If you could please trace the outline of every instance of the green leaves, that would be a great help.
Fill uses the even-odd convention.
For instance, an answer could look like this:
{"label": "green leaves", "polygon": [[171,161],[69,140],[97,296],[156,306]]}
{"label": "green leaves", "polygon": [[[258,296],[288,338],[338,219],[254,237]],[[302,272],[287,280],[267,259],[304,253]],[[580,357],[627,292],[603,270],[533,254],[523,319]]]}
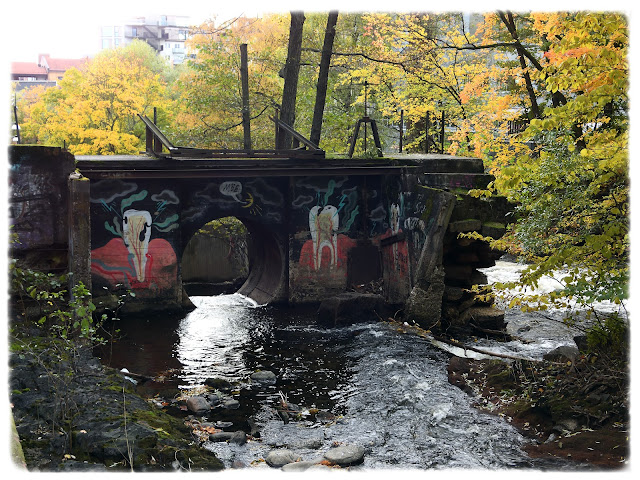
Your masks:
{"label": "green leaves", "polygon": [[545,55],[549,61],[537,77],[544,78],[549,92],[561,92],[567,102],[545,109],[543,118],[532,121],[523,136],[537,143],[536,149],[517,158],[513,165],[497,171],[495,185],[499,193],[507,195],[517,206],[518,219],[511,234],[513,242],[522,246],[522,254],[534,264],[521,275],[519,285],[535,287],[540,278],[563,272],[559,291],[541,296],[522,296],[513,304],[532,305],[545,309],[547,304],[561,305],[570,300],[585,308],[604,299],[619,305],[626,297],[629,272],[629,244],[628,117],[627,110],[626,23],[619,15],[595,14],[556,15],[548,33],[554,35],[549,51]]}

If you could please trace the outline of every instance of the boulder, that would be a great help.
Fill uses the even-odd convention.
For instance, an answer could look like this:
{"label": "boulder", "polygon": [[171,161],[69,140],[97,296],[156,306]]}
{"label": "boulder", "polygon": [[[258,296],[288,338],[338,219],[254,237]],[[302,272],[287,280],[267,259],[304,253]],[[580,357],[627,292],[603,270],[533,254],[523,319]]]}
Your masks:
{"label": "boulder", "polygon": [[209,402],[205,398],[201,396],[192,396],[187,399],[186,402],[187,409],[195,414],[200,415],[207,413],[211,410],[211,406]]}
{"label": "boulder", "polygon": [[353,444],[348,445],[344,445],[336,447],[330,449],[324,454],[324,458],[331,463],[342,467],[345,466],[355,465],[364,462],[364,455],[365,451],[363,447]]}
{"label": "boulder", "polygon": [[247,436],[245,432],[241,430],[239,431],[233,432],[231,437],[229,440],[230,443],[233,443],[239,445],[243,445],[247,443]]}
{"label": "boulder", "polygon": [[222,403],[222,407],[226,409],[238,409],[240,405],[240,401],[233,399],[228,399]]}
{"label": "boulder", "polygon": [[275,468],[279,468],[290,463],[298,461],[300,457],[296,456],[291,450],[286,449],[271,450],[267,456],[266,455],[265,461],[268,465]]}
{"label": "boulder", "polygon": [[204,383],[207,386],[214,388],[218,390],[225,391],[231,390],[232,384],[228,381],[224,379],[220,378],[207,378]]}
{"label": "boulder", "polygon": [[328,327],[336,327],[358,323],[377,321],[380,317],[384,318],[386,308],[384,299],[381,295],[350,292],[348,292],[324,300],[320,305],[317,315],[317,320],[318,324]]}
{"label": "boulder", "polygon": [[209,437],[209,441],[214,442],[224,442],[228,441],[233,437],[233,433],[231,432],[216,432],[218,433],[210,434]]}
{"label": "boulder", "polygon": [[575,357],[579,355],[579,351],[577,347],[572,345],[561,345],[543,355],[543,359],[549,361],[560,362],[575,361]]}
{"label": "boulder", "polygon": [[303,471],[307,470],[315,465],[319,463],[316,461],[301,461],[289,463],[283,466],[280,470],[287,471]]}
{"label": "boulder", "polygon": [[262,384],[272,385],[276,383],[277,378],[274,372],[265,370],[263,371],[258,371],[252,374],[250,378],[254,382]]}

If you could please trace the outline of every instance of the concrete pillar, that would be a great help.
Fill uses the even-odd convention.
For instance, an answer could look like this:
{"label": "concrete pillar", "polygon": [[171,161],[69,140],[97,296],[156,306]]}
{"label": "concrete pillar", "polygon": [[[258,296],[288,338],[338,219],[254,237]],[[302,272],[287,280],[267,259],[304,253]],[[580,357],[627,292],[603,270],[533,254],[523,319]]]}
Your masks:
{"label": "concrete pillar", "polygon": [[434,328],[440,323],[444,290],[443,245],[444,237],[455,204],[456,196],[448,192],[434,189],[429,189],[424,192],[432,197],[432,206],[429,218],[423,219],[428,226],[425,233],[426,237],[415,272],[415,284],[405,304],[405,314],[407,318],[413,320],[422,327],[428,329]]}
{"label": "concrete pillar", "polygon": [[68,178],[69,196],[68,221],[69,234],[68,239],[69,244],[68,251],[68,269],[70,273],[69,289],[81,282],[91,291],[91,239],[90,216],[90,184],[89,179],[77,173],[72,173]]}

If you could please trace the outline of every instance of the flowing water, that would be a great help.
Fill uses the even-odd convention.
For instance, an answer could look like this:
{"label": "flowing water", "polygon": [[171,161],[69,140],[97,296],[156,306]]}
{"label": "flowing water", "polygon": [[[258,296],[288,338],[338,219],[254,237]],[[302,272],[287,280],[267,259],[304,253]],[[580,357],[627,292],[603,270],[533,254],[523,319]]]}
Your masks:
{"label": "flowing water", "polygon": [[[318,458],[335,443],[355,443],[365,447],[365,463],[358,468],[560,468],[562,464],[530,459],[521,449],[526,440],[501,417],[481,412],[471,406],[472,398],[447,382],[447,367],[449,354],[421,337],[397,331],[391,324],[376,322],[335,329],[319,328],[315,322],[315,310],[259,306],[238,294],[212,297],[191,297],[197,308],[182,319],[152,319],[121,322],[122,339],[113,346],[110,365],[150,376],[168,373],[183,390],[199,386],[209,377],[224,378],[239,385],[233,396],[241,403],[239,410],[213,410],[206,420],[210,422],[227,421],[234,423],[228,430],[247,429],[246,418],[254,419],[261,433],[260,440],[241,445],[222,442],[205,444],[228,466],[238,460],[248,465],[278,447],[289,447],[305,460]],[[485,347],[537,357],[555,345],[570,341],[571,333],[554,324],[556,330],[530,343],[514,342],[509,344],[485,343]],[[276,411],[281,393],[301,408],[302,418],[285,424]],[[257,370],[271,370],[278,376],[277,384],[268,386],[251,383],[249,376]],[[336,417],[333,421],[322,423],[306,413],[314,408],[330,412]],[[525,321],[512,313],[516,330]]]}

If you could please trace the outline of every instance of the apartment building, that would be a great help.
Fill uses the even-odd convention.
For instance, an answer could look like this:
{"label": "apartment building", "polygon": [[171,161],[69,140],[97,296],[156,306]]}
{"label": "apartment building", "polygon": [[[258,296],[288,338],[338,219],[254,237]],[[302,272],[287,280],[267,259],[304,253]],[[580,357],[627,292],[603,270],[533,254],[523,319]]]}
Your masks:
{"label": "apartment building", "polygon": [[116,26],[103,26],[101,32],[101,43],[102,49],[113,48],[129,44],[135,39],[144,41],[156,50],[160,56],[167,58],[171,64],[179,64],[183,62],[188,54],[185,44],[190,35],[190,21],[188,16],[164,15],[148,15],[150,16],[134,17],[122,25]]}

